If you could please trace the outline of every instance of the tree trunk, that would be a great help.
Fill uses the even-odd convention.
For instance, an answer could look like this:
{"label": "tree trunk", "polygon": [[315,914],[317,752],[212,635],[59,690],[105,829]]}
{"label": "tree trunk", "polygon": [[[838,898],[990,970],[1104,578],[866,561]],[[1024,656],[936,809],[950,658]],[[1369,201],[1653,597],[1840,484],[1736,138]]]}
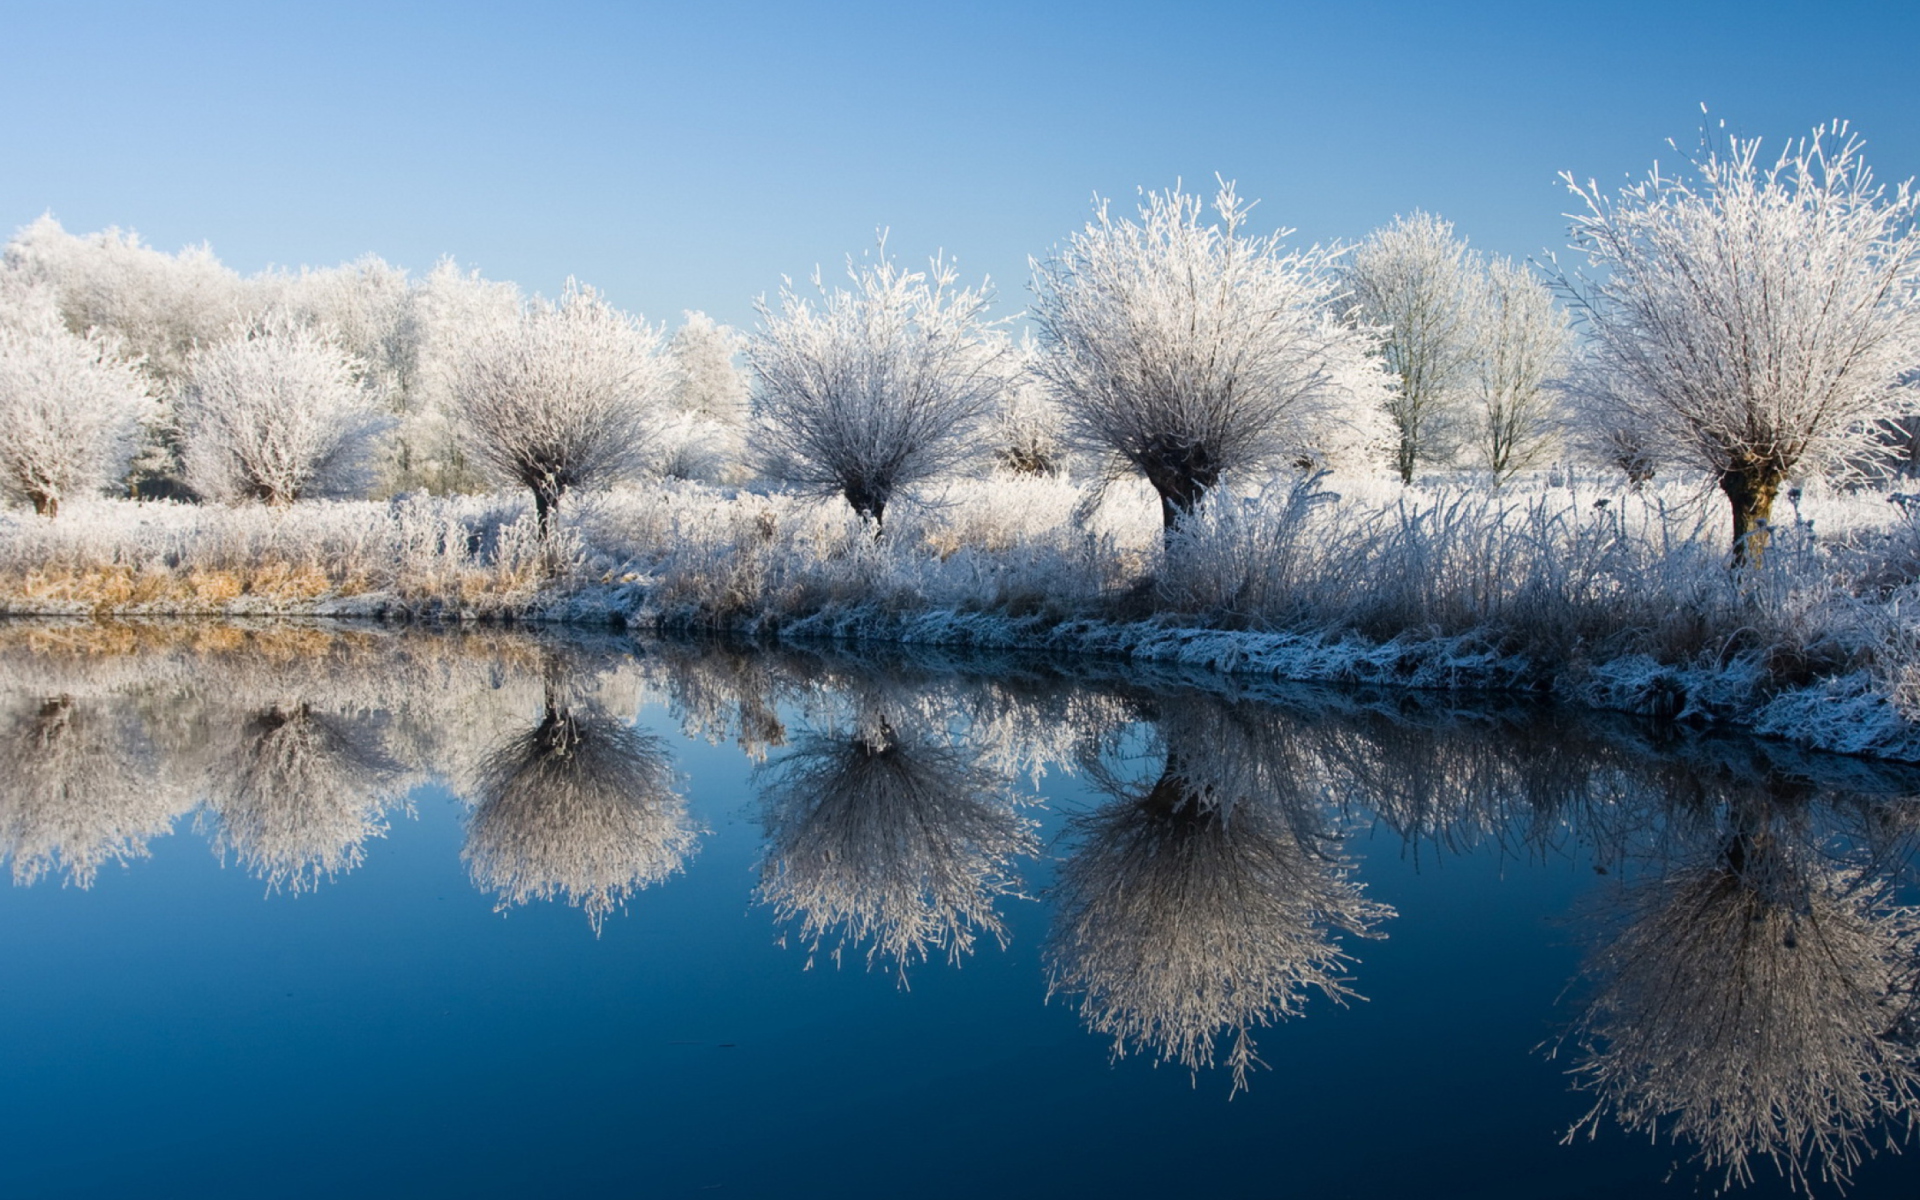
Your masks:
{"label": "tree trunk", "polygon": [[1162,445],[1155,448],[1139,463],[1162,502],[1163,529],[1170,532],[1180,518],[1192,512],[1209,488],[1216,484],[1221,472],[1205,445]]}
{"label": "tree trunk", "polygon": [[1416,438],[1404,432],[1399,441],[1396,453],[1396,468],[1404,485],[1412,485],[1417,459],[1418,444]]}
{"label": "tree trunk", "polygon": [[1782,478],[1782,472],[1763,466],[1748,466],[1729,470],[1720,479],[1721,488],[1730,502],[1733,540],[1732,563],[1735,567],[1761,564],[1769,538],[1771,512]]}
{"label": "tree trunk", "polygon": [[37,491],[28,493],[37,515],[52,518],[57,517],[59,506],[59,498],[57,494]]}
{"label": "tree trunk", "polygon": [[560,496],[559,489],[543,484],[537,484],[532,487],[536,512],[537,531],[543,543],[549,539]]}
{"label": "tree trunk", "polygon": [[857,481],[845,484],[842,490],[844,497],[857,514],[875,522],[875,537],[884,529],[884,512],[890,499],[890,489]]}

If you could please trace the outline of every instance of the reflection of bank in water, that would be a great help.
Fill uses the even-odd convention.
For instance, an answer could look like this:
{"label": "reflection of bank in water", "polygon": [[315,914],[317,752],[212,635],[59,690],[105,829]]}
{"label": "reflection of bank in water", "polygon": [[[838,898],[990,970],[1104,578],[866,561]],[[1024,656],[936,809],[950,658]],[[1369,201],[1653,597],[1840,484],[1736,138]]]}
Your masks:
{"label": "reflection of bank in water", "polygon": [[[1895,902],[1897,856],[1873,844],[1888,832],[1888,809],[1816,805],[1803,796],[1782,798],[1778,780],[1746,782],[1696,776],[1688,781],[1691,805],[1667,808],[1657,858],[1647,875],[1611,896],[1616,928],[1586,964],[1593,994],[1572,1035],[1583,1055],[1572,1072],[1597,1101],[1578,1127],[1592,1135],[1609,1112],[1630,1131],[1670,1137],[1724,1184],[1752,1182],[1756,1163],[1765,1159],[1795,1187],[1809,1190],[1816,1179],[1844,1184],[1865,1156],[1920,1129],[1920,1056],[1913,1036],[1916,972],[1920,967],[1920,910]],[[1837,815],[1857,817],[1844,832],[1822,823]]]}
{"label": "reflection of bank in water", "polygon": [[692,852],[699,836],[678,790],[670,752],[663,741],[572,697],[563,666],[556,660],[547,667],[544,712],[537,724],[499,740],[475,772],[473,811],[462,856],[477,887],[497,893],[502,907],[558,897],[584,909],[597,931],[609,913],[633,893],[673,875]]}
{"label": "reflection of bank in water", "polygon": [[838,962],[846,947],[866,945],[868,963],[886,962],[900,972],[938,952],[958,963],[982,933],[1004,944],[1006,931],[996,904],[1018,889],[1013,860],[1036,852],[1032,821],[1017,812],[1007,778],[979,764],[976,752],[924,728],[925,717],[903,718],[898,728],[870,699],[856,697],[850,719],[796,737],[793,747],[761,768],[761,810],[766,839],[759,892],[782,923],[798,921],[798,935],[811,954],[828,938],[838,937],[830,952]]}
{"label": "reflection of bank in water", "polygon": [[1346,972],[1352,961],[1335,940],[1335,931],[1366,937],[1392,910],[1364,898],[1330,828],[1317,765],[1301,748],[1295,723],[1258,707],[1182,697],[1155,722],[1163,765],[1150,783],[1126,782],[1094,760],[1086,766],[1111,801],[1072,822],[1073,850],[1061,865],[1053,896],[1058,906],[1048,952],[1052,991],[1080,996],[1080,1012],[1092,1030],[1112,1037],[1116,1055],[1140,1052],[1198,1071],[1214,1064],[1218,1038],[1229,1038],[1225,1059],[1238,1091],[1258,1060],[1251,1031],[1300,1013],[1313,992],[1339,1001],[1353,995]]}

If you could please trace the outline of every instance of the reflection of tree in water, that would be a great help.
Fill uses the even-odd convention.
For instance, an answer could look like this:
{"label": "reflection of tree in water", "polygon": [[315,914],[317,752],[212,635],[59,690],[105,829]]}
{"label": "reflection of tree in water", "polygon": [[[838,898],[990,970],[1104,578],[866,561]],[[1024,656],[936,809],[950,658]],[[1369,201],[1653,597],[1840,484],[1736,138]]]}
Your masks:
{"label": "reflection of tree in water", "polygon": [[1330,936],[1335,929],[1363,937],[1392,910],[1363,898],[1325,825],[1316,769],[1297,747],[1295,724],[1263,709],[1183,696],[1158,723],[1165,765],[1151,784],[1130,786],[1092,763],[1094,777],[1114,801],[1072,822],[1077,848],[1061,867],[1055,889],[1058,905],[1049,954],[1052,991],[1081,995],[1080,1012],[1092,1030],[1112,1036],[1116,1054],[1150,1053],[1197,1071],[1213,1065],[1218,1035],[1232,1034],[1226,1058],[1237,1092],[1258,1060],[1250,1031],[1300,1013],[1312,991],[1339,1000],[1351,995],[1345,971],[1351,960]]}
{"label": "reflection of tree in water", "polygon": [[1895,902],[1891,882],[1867,868],[1835,861],[1822,852],[1805,800],[1777,800],[1750,787],[1730,800],[1717,821],[1699,803],[1670,822],[1665,837],[1682,848],[1665,869],[1622,890],[1620,931],[1587,964],[1598,990],[1573,1033],[1586,1058],[1573,1071],[1598,1099],[1580,1127],[1592,1132],[1609,1109],[1630,1130],[1693,1144],[1701,1164],[1729,1184],[1751,1182],[1755,1159],[1765,1157],[1798,1188],[1820,1177],[1843,1185],[1883,1131],[1889,1138],[1920,1123],[1920,1063],[1902,1020],[1910,1020],[1920,913]]}
{"label": "reflection of tree in water", "polygon": [[954,963],[971,950],[978,933],[1006,940],[996,902],[1018,888],[1009,863],[1036,850],[1032,822],[1018,813],[1003,777],[978,765],[969,753],[924,735],[896,728],[884,717],[869,710],[851,729],[803,733],[790,751],[762,768],[762,812],[768,843],[759,892],[783,922],[798,919],[801,939],[813,950],[837,929],[836,962],[845,946],[868,943],[868,964],[884,959],[900,970],[940,949]]}
{"label": "reflection of tree in water", "polygon": [[476,886],[497,892],[501,907],[558,897],[584,909],[597,932],[607,914],[634,892],[673,875],[693,850],[698,834],[685,807],[665,742],[589,706],[568,704],[550,679],[542,721],[494,746],[479,766],[475,783],[476,807],[470,819],[463,856]]}
{"label": "reflection of tree in water", "polygon": [[29,885],[54,868],[64,869],[69,882],[89,887],[102,864],[146,855],[147,839],[170,832],[177,809],[175,792],[154,783],[152,766],[127,724],[100,704],[63,695],[50,698],[14,697],[0,715],[0,854],[11,858],[14,882]]}
{"label": "reflection of tree in water", "polygon": [[214,824],[214,846],[217,853],[233,852],[240,862],[275,888],[285,886],[297,892],[316,886],[321,878],[354,869],[363,860],[365,839],[386,832],[385,809],[399,785],[402,770],[383,752],[374,733],[340,716],[319,712],[305,702],[256,709],[237,726],[233,743],[211,761],[206,776],[208,809]]}

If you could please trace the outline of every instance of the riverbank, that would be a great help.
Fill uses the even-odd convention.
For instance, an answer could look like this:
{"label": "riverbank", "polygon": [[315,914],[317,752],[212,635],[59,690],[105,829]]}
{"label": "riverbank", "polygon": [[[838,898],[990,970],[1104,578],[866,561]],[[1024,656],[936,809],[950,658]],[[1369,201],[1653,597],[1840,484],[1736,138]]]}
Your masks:
{"label": "riverbank", "polygon": [[1493,491],[1451,486],[1408,489],[1374,480],[1278,480],[1259,490],[1220,494],[1164,545],[1150,499],[1127,484],[1100,491],[1065,480],[1009,477],[961,482],[892,517],[881,537],[834,502],[674,483],[575,499],[550,542],[538,538],[528,504],[516,497],[427,497],[269,509],[104,502],[76,507],[53,522],[14,512],[0,518],[0,613],[42,616],[318,616],[410,621],[556,622],[728,635],[761,641],[894,643],[1098,655],[1270,678],[1427,689],[1519,692],[1683,722],[1744,727],[1828,751],[1920,762],[1920,727],[1913,719],[1920,640],[1909,614],[1920,578],[1920,534],[1902,506],[1878,494],[1805,496],[1778,529],[1763,567],[1729,572],[1716,498],[1674,484],[1637,495],[1581,479]]}

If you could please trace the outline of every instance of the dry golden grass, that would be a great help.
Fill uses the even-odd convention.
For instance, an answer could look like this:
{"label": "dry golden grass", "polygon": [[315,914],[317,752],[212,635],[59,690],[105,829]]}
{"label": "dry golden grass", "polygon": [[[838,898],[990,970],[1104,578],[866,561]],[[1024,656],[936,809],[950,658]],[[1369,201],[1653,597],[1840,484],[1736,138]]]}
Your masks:
{"label": "dry golden grass", "polygon": [[[0,578],[0,609],[29,610],[41,605],[82,606],[99,615],[143,609],[199,614],[229,611],[243,600],[257,600],[296,611],[321,599],[362,594],[378,589],[382,584],[361,568],[336,579],[311,562],[270,561],[243,567],[195,567],[171,570],[156,566],[50,566]],[[481,571],[466,572],[449,590],[447,580],[413,581],[414,586],[400,589],[419,599],[446,596],[450,590],[460,595],[495,599],[530,595],[538,581],[514,575],[503,578]]]}

